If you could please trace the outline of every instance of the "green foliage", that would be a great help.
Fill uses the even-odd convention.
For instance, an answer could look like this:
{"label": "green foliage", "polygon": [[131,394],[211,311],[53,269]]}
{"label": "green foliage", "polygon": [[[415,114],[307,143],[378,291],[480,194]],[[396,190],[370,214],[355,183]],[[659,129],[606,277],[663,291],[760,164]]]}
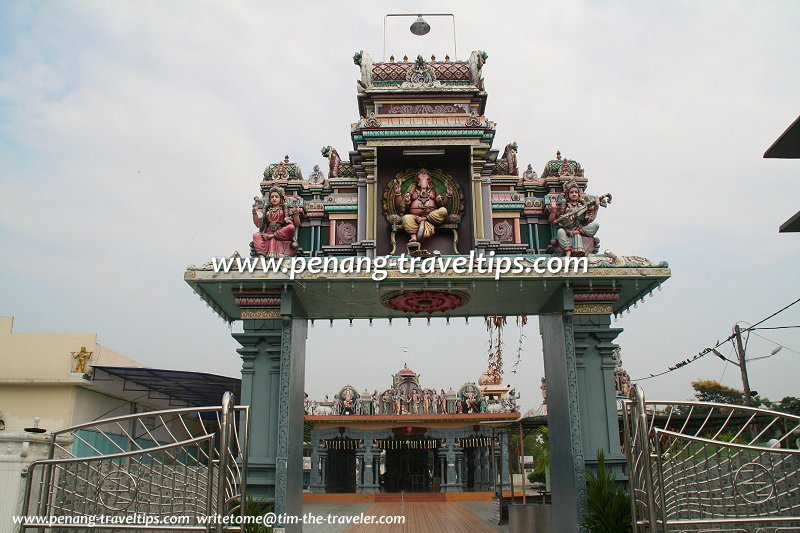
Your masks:
{"label": "green foliage", "polygon": [[545,471],[550,463],[549,434],[547,426],[541,426],[534,432],[530,448],[530,452],[534,459],[534,474],[543,478]]}
{"label": "green foliage", "polygon": [[800,398],[795,397],[787,396],[772,406],[775,410],[798,416],[800,416]]}
{"label": "green foliage", "polygon": [[546,482],[545,473],[537,474],[535,471],[528,474],[527,478],[530,483],[544,483]]}
{"label": "green foliage", "polygon": [[628,494],[622,487],[618,485],[612,472],[606,468],[603,451],[599,449],[597,454],[598,464],[597,471],[587,470],[587,512],[586,521],[583,525],[593,533],[627,533],[632,531],[632,523],[630,502]]}
{"label": "green foliage", "polygon": [[698,401],[741,405],[745,405],[745,400],[744,393],[737,389],[722,384],[713,380],[698,380],[691,383],[695,391],[695,397]]}
{"label": "green foliage", "polygon": [[[261,516],[274,511],[274,505],[273,503],[260,500],[256,500],[249,495],[242,510],[243,516]],[[263,524],[248,524],[243,527],[243,533],[269,533],[273,531],[272,527],[267,526]]]}

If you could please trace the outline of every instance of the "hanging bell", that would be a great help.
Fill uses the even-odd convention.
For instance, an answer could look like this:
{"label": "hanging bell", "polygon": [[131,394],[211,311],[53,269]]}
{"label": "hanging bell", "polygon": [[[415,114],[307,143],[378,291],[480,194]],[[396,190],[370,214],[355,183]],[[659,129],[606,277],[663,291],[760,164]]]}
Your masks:
{"label": "hanging bell", "polygon": [[419,14],[417,19],[410,27],[411,33],[418,36],[422,36],[428,34],[430,30],[430,26]]}

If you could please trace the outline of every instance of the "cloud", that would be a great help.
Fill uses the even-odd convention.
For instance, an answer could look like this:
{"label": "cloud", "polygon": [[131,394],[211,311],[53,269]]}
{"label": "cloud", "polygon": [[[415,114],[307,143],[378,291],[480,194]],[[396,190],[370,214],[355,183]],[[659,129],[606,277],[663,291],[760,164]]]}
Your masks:
{"label": "cloud", "polygon": [[[265,166],[289,154],[306,173],[323,161],[319,148],[330,143],[343,154],[350,150],[349,124],[357,119],[353,52],[361,49],[381,58],[385,4],[311,2],[301,6],[252,2],[84,2],[56,4],[8,2],[0,19],[0,288],[0,313],[16,315],[19,330],[97,330],[104,344],[147,364],[236,374],[240,362],[228,330],[195,297],[182,280],[183,267],[213,255],[246,252],[252,229],[248,210]],[[505,3],[495,6],[467,1],[456,6],[459,56],[486,49],[487,117],[498,122],[497,148],[514,139],[520,144],[520,163],[541,170],[557,149],[585,165],[591,192],[613,192],[615,202],[599,214],[601,246],[623,253],[670,260],[675,275],[655,297],[621,322],[624,360],[633,377],[657,371],[725,336],[734,320],[754,320],[787,303],[795,284],[799,253],[793,235],[777,235],[777,225],[798,210],[797,162],[763,160],[760,155],[797,115],[798,75],[794,37],[800,11],[795,3],[676,4],[631,6],[609,3]],[[414,344],[413,362],[427,383],[448,387],[475,380],[485,364],[485,334],[478,323],[451,335],[443,326],[326,328],[317,323],[308,343],[308,385],[312,397],[326,394],[349,381],[360,387],[380,387],[401,364],[400,346]],[[389,27],[389,54],[449,53],[453,38],[445,19],[431,22],[437,32],[430,42],[405,35],[406,21]],[[522,374],[508,377],[529,407],[538,400],[536,386],[542,369],[535,319],[526,334]],[[654,397],[688,397],[690,380],[722,373],[717,359],[645,383]],[[752,386],[774,396],[792,393],[791,371]],[[800,346],[796,332],[782,333],[786,345]],[[761,363],[790,365],[789,355]],[[435,4],[419,3],[414,9],[440,11]],[[319,371],[337,360],[336,375]]]}

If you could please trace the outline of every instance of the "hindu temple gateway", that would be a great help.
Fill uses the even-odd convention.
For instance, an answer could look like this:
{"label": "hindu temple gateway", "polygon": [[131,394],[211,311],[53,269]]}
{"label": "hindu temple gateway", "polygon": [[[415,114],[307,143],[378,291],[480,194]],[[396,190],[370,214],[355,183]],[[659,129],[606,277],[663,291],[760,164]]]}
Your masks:
{"label": "hindu temple gateway", "polygon": [[[591,468],[598,448],[621,476],[625,457],[621,454],[615,396],[615,340],[622,330],[611,326],[611,318],[633,308],[671,276],[667,263],[600,250],[598,217],[612,196],[588,194],[588,174],[581,164],[549,147],[554,156],[537,176],[532,164],[520,167],[517,142],[509,141],[495,149],[497,125],[486,116],[487,96],[483,79],[488,53],[475,50],[467,60],[416,57],[376,62],[366,52],[356,52],[358,117],[350,126],[352,149],[346,153],[326,144],[321,163],[307,174],[282,150],[252,183],[257,194],[250,208],[255,233],[237,237],[254,257],[372,258],[405,254],[417,257],[459,258],[471,262],[488,257],[511,257],[525,268],[496,278],[494,273],[448,267],[434,273],[401,271],[390,263],[386,278],[377,282],[369,273],[303,272],[293,278],[281,271],[215,271],[211,262],[186,269],[185,281],[226,322],[242,321],[243,332],[234,334],[242,360],[242,403],[251,407],[251,432],[247,482],[251,494],[273,499],[278,513],[301,514],[305,344],[308,321],[400,320],[538,315],[548,392],[554,531],[576,531],[585,511],[585,468]],[[516,413],[490,412],[491,403],[477,387],[461,386],[441,404],[442,387],[458,384],[426,384],[402,370],[396,375],[387,395],[344,386],[329,403],[330,414],[313,413],[316,472],[312,484],[315,490],[432,490],[434,477],[443,491],[503,482],[504,473],[489,456],[492,448],[480,423],[494,417],[517,417]],[[586,258],[587,270],[536,273],[532,268],[538,259],[565,256]],[[596,177],[601,186],[612,188],[610,176]],[[530,376],[531,391],[539,386],[539,376]],[[613,250],[614,235],[603,235]],[[624,209],[624,201],[616,200],[613,209]]]}

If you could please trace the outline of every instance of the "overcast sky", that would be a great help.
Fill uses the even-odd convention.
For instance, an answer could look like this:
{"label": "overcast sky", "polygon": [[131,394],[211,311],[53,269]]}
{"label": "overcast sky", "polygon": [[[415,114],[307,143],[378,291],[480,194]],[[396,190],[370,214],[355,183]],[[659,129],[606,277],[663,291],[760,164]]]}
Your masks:
{"label": "overcast sky", "polygon": [[[309,174],[326,144],[348,153],[350,124],[357,119],[354,52],[363,49],[379,61],[383,54],[383,15],[398,8],[389,2],[58,2],[0,1],[0,314],[16,316],[15,331],[93,331],[102,344],[150,366],[239,375],[240,361],[228,328],[182,281],[185,266],[238,250],[245,254],[253,231],[249,209],[264,167],[288,154]],[[512,2],[402,3],[405,12],[456,12],[458,58],[486,49],[487,118],[497,122],[496,149],[517,140],[522,169],[530,162],[538,173],[557,150],[583,164],[592,194],[612,192],[615,203],[599,215],[601,245],[621,254],[668,260],[674,275],[654,297],[618,322],[625,366],[634,379],[658,372],[729,335],[735,321],[755,322],[800,297],[800,234],[778,234],[778,226],[800,208],[800,160],[763,160],[763,152],[800,113],[800,2]],[[486,365],[486,332],[479,320],[450,325],[413,325],[316,325],[309,332],[306,386],[314,398],[333,393],[342,385],[383,388],[403,362],[404,345],[424,385],[445,388],[476,380]],[[773,357],[751,363],[751,388],[773,399],[800,393],[800,329],[757,332],[788,347]],[[692,379],[716,379],[741,389],[738,368],[709,356],[678,371],[643,383],[649,398],[690,398]],[[407,19],[389,23],[387,55],[454,54],[451,21],[431,18],[432,32],[426,39],[409,36]],[[535,317],[526,328],[519,373],[505,378],[522,392],[526,408],[540,403],[541,345]],[[515,364],[519,333],[513,326],[506,330],[506,370]],[[800,304],[764,325],[800,325]],[[767,355],[776,344],[753,336],[747,350],[752,357]]]}

